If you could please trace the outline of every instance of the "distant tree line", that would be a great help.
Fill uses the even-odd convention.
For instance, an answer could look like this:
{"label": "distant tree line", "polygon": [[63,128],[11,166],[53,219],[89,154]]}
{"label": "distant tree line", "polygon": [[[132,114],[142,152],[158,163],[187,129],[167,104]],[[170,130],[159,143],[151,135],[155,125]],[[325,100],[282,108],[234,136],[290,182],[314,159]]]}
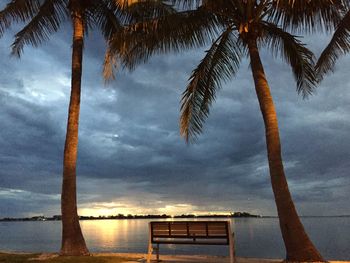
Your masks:
{"label": "distant tree line", "polygon": [[[98,216],[79,216],[79,220],[93,220],[116,219],[160,219],[165,218],[163,219],[172,218],[229,218],[250,217],[259,218],[263,216],[251,214],[247,212],[232,212],[234,213],[222,214],[204,214],[200,215],[190,214],[174,215],[176,216],[164,214],[160,215],[156,214],[142,215],[134,215],[130,214],[126,215],[122,214],[106,216],[102,215]],[[62,215],[55,215],[51,217],[39,216],[20,218],[12,218],[8,217],[0,219],[0,221],[58,221],[62,220]]]}

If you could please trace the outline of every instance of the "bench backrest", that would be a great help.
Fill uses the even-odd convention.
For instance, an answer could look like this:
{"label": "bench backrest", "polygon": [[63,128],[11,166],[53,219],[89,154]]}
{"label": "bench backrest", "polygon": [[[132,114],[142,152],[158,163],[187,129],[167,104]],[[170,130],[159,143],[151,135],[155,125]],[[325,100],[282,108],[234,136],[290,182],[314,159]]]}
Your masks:
{"label": "bench backrest", "polygon": [[150,228],[151,242],[154,243],[181,244],[202,244],[225,245],[229,245],[229,238],[231,234],[229,221],[171,221],[167,222],[158,221],[154,222],[150,222]]}

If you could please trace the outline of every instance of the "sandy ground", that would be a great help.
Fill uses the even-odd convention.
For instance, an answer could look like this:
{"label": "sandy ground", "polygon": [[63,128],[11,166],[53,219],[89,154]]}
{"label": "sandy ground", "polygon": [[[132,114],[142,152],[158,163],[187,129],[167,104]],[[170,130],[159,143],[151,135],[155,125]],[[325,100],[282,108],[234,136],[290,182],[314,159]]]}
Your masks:
{"label": "sandy ground", "polygon": [[[160,254],[160,263],[229,263],[229,257],[221,256],[192,255],[164,255]],[[92,253],[92,256],[116,256],[132,258],[137,258],[133,261],[124,262],[127,263],[146,263],[147,254],[137,253]],[[252,258],[248,258],[236,257],[236,263],[280,263],[284,262],[283,259],[272,259]],[[54,258],[59,255],[55,253],[44,253],[39,256],[39,259],[46,260],[44,259]],[[7,251],[0,251],[0,253],[26,254],[28,253],[13,252]],[[328,263],[350,263],[350,261],[336,261],[332,260]],[[152,263],[156,263],[156,259],[155,255],[152,255]],[[34,260],[38,260],[37,256]],[[300,263],[299,261],[294,263]]]}
{"label": "sandy ground", "polygon": [[[229,257],[212,256],[192,255],[160,255],[160,262],[163,263],[229,263]],[[140,258],[135,261],[130,261],[127,263],[142,263],[146,262],[146,254],[128,253],[100,253],[92,255],[97,256],[104,255],[102,256],[112,255],[129,257],[136,258]],[[248,258],[241,258],[236,258],[236,263],[274,263],[283,262],[283,259],[270,259]],[[350,263],[350,261],[328,261],[334,263]],[[154,254],[152,257],[152,263],[156,262]]]}

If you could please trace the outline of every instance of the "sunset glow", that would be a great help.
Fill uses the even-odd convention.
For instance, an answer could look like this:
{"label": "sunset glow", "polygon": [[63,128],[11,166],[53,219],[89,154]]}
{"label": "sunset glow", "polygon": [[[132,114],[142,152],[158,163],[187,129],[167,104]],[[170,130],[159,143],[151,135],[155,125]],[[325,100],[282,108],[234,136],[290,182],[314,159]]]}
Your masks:
{"label": "sunset glow", "polygon": [[120,214],[125,215],[146,215],[155,214],[159,215],[166,214],[171,216],[178,215],[188,214],[197,215],[225,215],[229,214],[234,211],[210,211],[200,210],[200,208],[189,204],[178,204],[166,205],[163,207],[145,208],[140,206],[136,206],[123,204],[112,202],[108,203],[104,202],[102,203],[97,203],[85,204],[86,207],[78,209],[79,215],[84,216],[92,216],[96,217],[101,216],[111,216]]}

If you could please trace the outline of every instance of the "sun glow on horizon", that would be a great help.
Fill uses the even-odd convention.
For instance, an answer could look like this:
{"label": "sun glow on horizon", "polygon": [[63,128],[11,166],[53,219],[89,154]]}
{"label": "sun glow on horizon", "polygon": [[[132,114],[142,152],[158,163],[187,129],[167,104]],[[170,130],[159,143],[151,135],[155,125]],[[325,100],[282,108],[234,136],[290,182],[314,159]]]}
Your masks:
{"label": "sun glow on horizon", "polygon": [[85,204],[83,208],[78,209],[79,216],[92,216],[96,217],[101,216],[113,216],[121,214],[124,215],[160,215],[164,214],[172,216],[179,215],[225,215],[229,214],[233,212],[232,210],[227,210],[213,211],[202,209],[198,207],[191,204],[181,203],[176,204],[171,204],[155,203],[155,207],[145,207],[137,206],[133,204],[126,204],[114,202],[103,202],[97,203]]}

